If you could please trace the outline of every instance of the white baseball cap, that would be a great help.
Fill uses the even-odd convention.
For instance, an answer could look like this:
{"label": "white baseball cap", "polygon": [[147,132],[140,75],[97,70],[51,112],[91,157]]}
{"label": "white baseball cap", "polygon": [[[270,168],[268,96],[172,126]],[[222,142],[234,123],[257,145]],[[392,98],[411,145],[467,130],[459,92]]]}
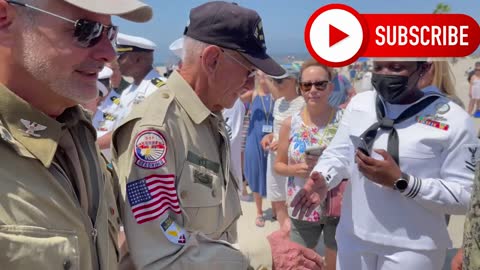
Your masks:
{"label": "white baseball cap", "polygon": [[141,1],[137,0],[63,0],[72,5],[80,8],[86,10],[96,13],[110,15],[117,15],[127,20],[138,22],[144,22],[148,21],[152,18],[153,14],[151,7]]}

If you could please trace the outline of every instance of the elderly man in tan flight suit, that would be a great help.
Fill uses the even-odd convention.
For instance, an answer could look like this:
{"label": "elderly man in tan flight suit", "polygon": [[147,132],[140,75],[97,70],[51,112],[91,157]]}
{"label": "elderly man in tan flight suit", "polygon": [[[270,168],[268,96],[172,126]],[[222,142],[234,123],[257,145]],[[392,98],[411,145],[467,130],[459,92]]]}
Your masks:
{"label": "elderly man in tan flight suit", "polygon": [[61,269],[102,270],[118,270],[118,250],[116,240],[120,221],[113,191],[113,182],[95,143],[96,133],[90,122],[89,115],[78,105],[96,98],[98,91],[96,86],[97,76],[106,62],[112,61],[116,55],[111,43],[115,39],[117,28],[111,25],[111,15],[115,14],[132,21],[142,22],[151,19],[152,9],[137,0],[0,0],[0,268],[9,270],[20,269],[51,270]]}
{"label": "elderly man in tan flight suit", "polygon": [[135,106],[132,112],[114,134],[113,143],[114,166],[118,171],[122,193],[126,200],[123,212],[125,229],[132,259],[138,269],[155,269],[244,270],[249,268],[248,259],[237,249],[231,245],[237,241],[236,222],[241,214],[237,182],[230,173],[229,142],[221,113],[222,109],[231,107],[244,89],[253,88],[255,70],[259,69],[270,75],[282,75],[285,71],[266,54],[266,46],[260,16],[254,11],[228,2],[210,2],[190,10],[190,23],[185,30],[184,59],[181,69],[172,73],[166,83],[140,104]]}

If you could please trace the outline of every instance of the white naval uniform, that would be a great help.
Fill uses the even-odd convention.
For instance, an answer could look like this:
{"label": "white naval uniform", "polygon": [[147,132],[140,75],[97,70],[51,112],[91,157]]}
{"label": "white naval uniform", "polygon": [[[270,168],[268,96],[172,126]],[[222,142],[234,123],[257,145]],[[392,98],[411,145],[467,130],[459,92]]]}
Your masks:
{"label": "white naval uniform", "polygon": [[[92,124],[95,128],[97,132],[97,139],[114,130],[115,124],[119,117],[121,112],[120,107],[120,96],[115,90],[111,90],[109,94],[105,100],[99,105],[95,114],[93,117]],[[111,159],[111,152],[110,147],[106,149],[102,149],[101,151],[109,162]]]}
{"label": "white naval uniform", "polygon": [[115,124],[115,128],[119,126],[124,118],[130,113],[134,104],[138,104],[151,94],[158,88],[154,87],[149,87],[152,83],[152,79],[159,78],[163,81],[166,79],[158,73],[156,69],[152,69],[145,77],[139,85],[132,84],[123,91],[120,100],[120,114]]}
{"label": "white naval uniform", "polygon": [[[314,170],[322,173],[327,180],[330,189],[337,185],[341,180],[347,178],[351,180],[343,196],[342,215],[337,230],[339,258],[342,252],[342,239],[362,242],[366,244],[361,250],[365,252],[373,252],[367,245],[379,246],[381,245],[402,250],[416,250],[421,251],[444,250],[451,246],[445,219],[446,214],[465,214],[469,204],[473,181],[475,164],[480,150],[472,120],[463,109],[443,96],[415,116],[395,126],[399,137],[399,161],[401,170],[410,176],[409,186],[403,193],[377,184],[369,180],[360,173],[354,161],[354,148],[348,135],[359,136],[377,120],[375,106],[376,90],[355,95],[347,108],[336,135],[319,160]],[[388,135],[387,131],[379,130],[372,149],[387,149]],[[435,87],[424,88],[425,95],[440,95]],[[411,105],[394,105],[399,114]],[[372,157],[382,159],[378,154],[372,152]],[[430,260],[440,260],[436,254]]]}
{"label": "white naval uniform", "polygon": [[117,118],[119,113],[120,99],[120,95],[114,90],[112,90],[102,103],[98,107],[93,119],[92,123],[97,131],[97,138],[101,137],[107,133],[113,130],[113,126]]}

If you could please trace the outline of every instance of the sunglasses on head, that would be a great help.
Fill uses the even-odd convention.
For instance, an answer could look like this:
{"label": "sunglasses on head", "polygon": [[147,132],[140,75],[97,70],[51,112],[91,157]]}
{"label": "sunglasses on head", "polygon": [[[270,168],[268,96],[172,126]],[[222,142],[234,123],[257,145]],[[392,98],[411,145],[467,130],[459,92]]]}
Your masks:
{"label": "sunglasses on head", "polygon": [[300,88],[303,92],[307,92],[311,90],[312,86],[314,86],[316,90],[323,91],[325,90],[330,82],[331,81],[325,80],[321,81],[307,82],[300,82],[299,84]]}
{"label": "sunglasses on head", "polygon": [[85,48],[89,48],[94,46],[100,42],[102,37],[105,32],[107,37],[114,47],[118,31],[118,27],[105,25],[99,22],[94,21],[85,19],[80,19],[75,21],[39,8],[26,4],[11,0],[7,0],[6,2],[13,5],[16,5],[32,9],[55,17],[66,21],[74,24],[74,34],[73,34],[75,43],[78,47]]}

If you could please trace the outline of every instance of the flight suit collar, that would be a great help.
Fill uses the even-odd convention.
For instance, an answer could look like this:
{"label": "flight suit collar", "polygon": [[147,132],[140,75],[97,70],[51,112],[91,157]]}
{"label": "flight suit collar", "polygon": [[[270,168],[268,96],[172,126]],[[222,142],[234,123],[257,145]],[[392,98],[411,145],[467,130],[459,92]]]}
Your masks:
{"label": "flight suit collar", "polygon": [[191,87],[183,78],[177,71],[173,71],[166,83],[169,89],[173,90],[177,100],[193,121],[194,123],[199,124],[205,120],[212,113],[203,103]]}
{"label": "flight suit collar", "polygon": [[[57,148],[58,142],[63,131],[69,127],[75,125],[80,121],[88,122],[88,120],[80,107],[76,106],[67,109],[57,118],[59,121],[50,117],[34,108],[28,103],[9,90],[4,85],[0,84],[0,116],[3,124],[13,137],[15,143],[19,143],[25,148],[46,167],[50,166]],[[31,157],[31,155],[25,155],[23,156]]]}

